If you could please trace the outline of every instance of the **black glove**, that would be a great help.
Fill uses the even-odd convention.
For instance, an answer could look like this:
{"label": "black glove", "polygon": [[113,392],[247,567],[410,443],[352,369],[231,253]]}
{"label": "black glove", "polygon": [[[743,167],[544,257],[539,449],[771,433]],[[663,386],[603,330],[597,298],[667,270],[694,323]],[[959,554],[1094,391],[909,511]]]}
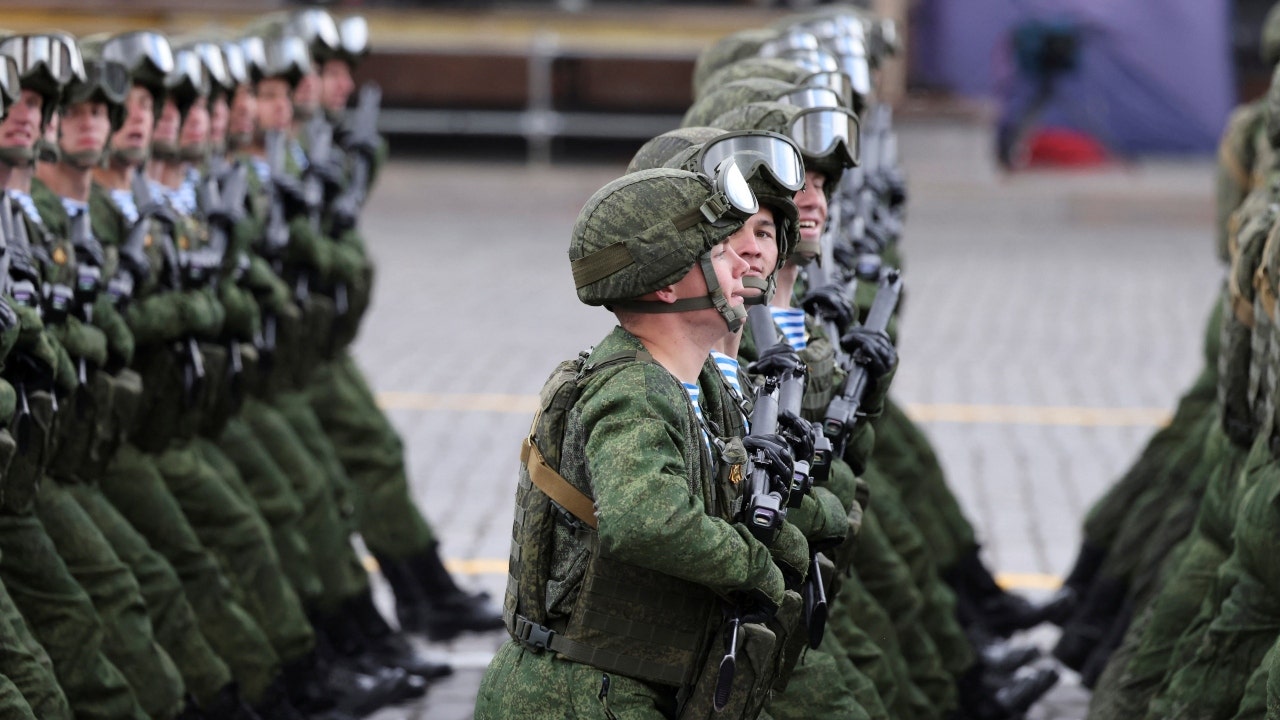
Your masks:
{"label": "black glove", "polygon": [[897,363],[896,351],[887,333],[859,326],[850,330],[841,337],[841,346],[856,363],[867,368],[872,380],[878,380],[886,375]]}
{"label": "black glove", "polygon": [[0,300],[0,335],[20,326],[21,322],[16,310],[10,305],[8,301]]}
{"label": "black glove", "polygon": [[309,208],[307,202],[306,191],[301,181],[296,177],[282,173],[271,177],[271,182],[275,191],[281,199],[289,217],[307,212]]}
{"label": "black glove", "polygon": [[777,486],[785,491],[790,485],[794,470],[794,461],[789,444],[785,438],[777,434],[763,434],[759,435],[749,435],[743,439],[743,443],[755,467],[766,470]]}
{"label": "black glove", "polygon": [[772,601],[765,592],[757,588],[739,591],[732,594],[731,598],[738,611],[741,622],[746,623],[765,623],[772,619],[780,607]]}
{"label": "black glove", "polygon": [[807,313],[834,322],[842,333],[852,320],[851,301],[842,287],[833,284],[810,290],[800,302]]}
{"label": "black glove", "polygon": [[814,436],[813,425],[808,421],[788,411],[779,412],[778,423],[779,434],[786,440],[790,447],[794,458],[805,461],[811,461],[814,453]]}
{"label": "black glove", "polygon": [[793,348],[785,342],[780,342],[761,352],[758,359],[754,362],[748,365],[747,371],[753,375],[780,376],[786,373],[795,372],[806,366]]}

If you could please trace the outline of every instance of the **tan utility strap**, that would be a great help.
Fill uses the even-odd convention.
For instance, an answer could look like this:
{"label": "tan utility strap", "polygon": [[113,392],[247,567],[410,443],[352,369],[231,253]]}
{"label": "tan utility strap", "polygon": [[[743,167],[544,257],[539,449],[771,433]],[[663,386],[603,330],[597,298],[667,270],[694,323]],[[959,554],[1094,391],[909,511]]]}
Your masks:
{"label": "tan utility strap", "polygon": [[549,466],[531,438],[525,437],[521,449],[521,461],[528,469],[531,482],[551,499],[579,520],[594,529],[598,529],[598,521],[596,517],[593,500],[571,484]]}

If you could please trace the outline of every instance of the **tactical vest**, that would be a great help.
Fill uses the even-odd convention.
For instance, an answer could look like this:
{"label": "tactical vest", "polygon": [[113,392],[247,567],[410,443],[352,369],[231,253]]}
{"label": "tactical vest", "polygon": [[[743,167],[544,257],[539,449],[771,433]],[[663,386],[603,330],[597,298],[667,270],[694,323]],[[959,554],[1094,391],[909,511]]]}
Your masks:
{"label": "tactical vest", "polygon": [[[558,471],[567,417],[589,375],[602,368],[632,362],[653,362],[646,352],[628,352],[588,365],[586,354],[560,364],[541,391],[541,407],[523,444],[504,617],[512,638],[535,650],[550,649],[570,659],[613,672],[664,685],[680,687],[690,683],[719,614],[714,593],[699,585],[600,556],[593,499],[563,478]],[[589,552],[589,568],[568,619],[548,620],[545,587],[551,568],[553,532],[557,524],[568,524]]]}

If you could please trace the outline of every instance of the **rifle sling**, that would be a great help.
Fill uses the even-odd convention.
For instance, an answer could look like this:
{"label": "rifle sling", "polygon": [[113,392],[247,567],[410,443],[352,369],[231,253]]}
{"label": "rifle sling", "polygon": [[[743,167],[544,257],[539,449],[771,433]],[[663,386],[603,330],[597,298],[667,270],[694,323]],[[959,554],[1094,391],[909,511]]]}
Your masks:
{"label": "rifle sling", "polygon": [[593,529],[598,529],[598,522],[595,513],[593,500],[571,484],[548,465],[531,437],[525,437],[521,449],[521,462],[527,466],[531,482],[553,501],[581,521]]}

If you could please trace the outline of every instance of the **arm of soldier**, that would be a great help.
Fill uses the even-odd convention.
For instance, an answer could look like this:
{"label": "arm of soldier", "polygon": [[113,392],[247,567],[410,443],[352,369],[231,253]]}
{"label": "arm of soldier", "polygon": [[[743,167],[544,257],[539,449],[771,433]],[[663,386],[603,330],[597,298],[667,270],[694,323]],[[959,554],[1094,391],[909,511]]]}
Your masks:
{"label": "arm of soldier", "polygon": [[126,322],[133,333],[136,345],[146,345],[163,342],[181,337],[184,329],[183,316],[184,294],[177,292],[157,292],[142,298],[135,298],[127,307],[124,314]]}
{"label": "arm of soldier", "polygon": [[69,356],[68,360],[70,364],[70,358],[82,358],[97,366],[105,365],[107,357],[107,337],[101,329],[85,323],[75,317],[69,316],[62,322],[47,326],[50,334],[59,343]]}
{"label": "arm of soldier", "polygon": [[297,217],[289,223],[289,240],[285,256],[287,262],[297,264],[312,269],[320,279],[328,279],[332,273],[333,256],[333,242],[322,234],[313,229],[305,217]]}
{"label": "arm of soldier", "polygon": [[218,291],[213,288],[206,287],[194,290],[188,290],[181,293],[184,300],[180,307],[184,330],[183,335],[189,334],[206,339],[216,339],[221,335],[226,318],[226,311],[218,297]]}
{"label": "arm of soldier", "polygon": [[702,442],[701,437],[684,438],[688,398],[682,389],[660,367],[641,362],[620,370],[601,390],[583,398],[581,421],[587,430],[586,457],[597,509],[601,553],[705,586],[724,596],[740,591],[761,593],[777,604],[783,597],[783,579],[768,550],[742,527],[708,515],[701,499],[690,492],[685,462],[686,449]]}
{"label": "arm of soldier", "polygon": [[108,355],[120,366],[127,365],[132,359],[135,348],[134,338],[124,318],[111,300],[110,296],[104,293],[99,295],[94,304],[93,324],[106,335]]}
{"label": "arm of soldier", "polygon": [[251,341],[259,332],[261,320],[260,310],[250,291],[241,286],[230,277],[224,277],[219,283],[219,299],[225,311],[224,331],[230,338],[240,341]]}
{"label": "arm of soldier", "polygon": [[265,259],[257,255],[251,255],[249,267],[245,277],[245,286],[250,289],[263,311],[279,314],[291,314],[297,311],[293,303],[291,290],[281,277],[277,275]]}
{"label": "arm of soldier", "polygon": [[76,390],[78,383],[78,376],[76,366],[66,348],[51,335],[47,334],[49,344],[52,348],[55,360],[54,366],[54,383],[60,395],[68,395]]}
{"label": "arm of soldier", "polygon": [[832,547],[843,541],[848,531],[847,511],[838,497],[825,487],[814,487],[802,500],[800,507],[790,509],[787,516],[787,521],[795,525],[808,541],[813,549],[819,551]]}
{"label": "arm of soldier", "polygon": [[4,359],[13,350],[19,341],[19,337],[22,331],[22,320],[15,303],[7,297],[0,296],[0,319],[3,323],[0,327],[0,368]]}

